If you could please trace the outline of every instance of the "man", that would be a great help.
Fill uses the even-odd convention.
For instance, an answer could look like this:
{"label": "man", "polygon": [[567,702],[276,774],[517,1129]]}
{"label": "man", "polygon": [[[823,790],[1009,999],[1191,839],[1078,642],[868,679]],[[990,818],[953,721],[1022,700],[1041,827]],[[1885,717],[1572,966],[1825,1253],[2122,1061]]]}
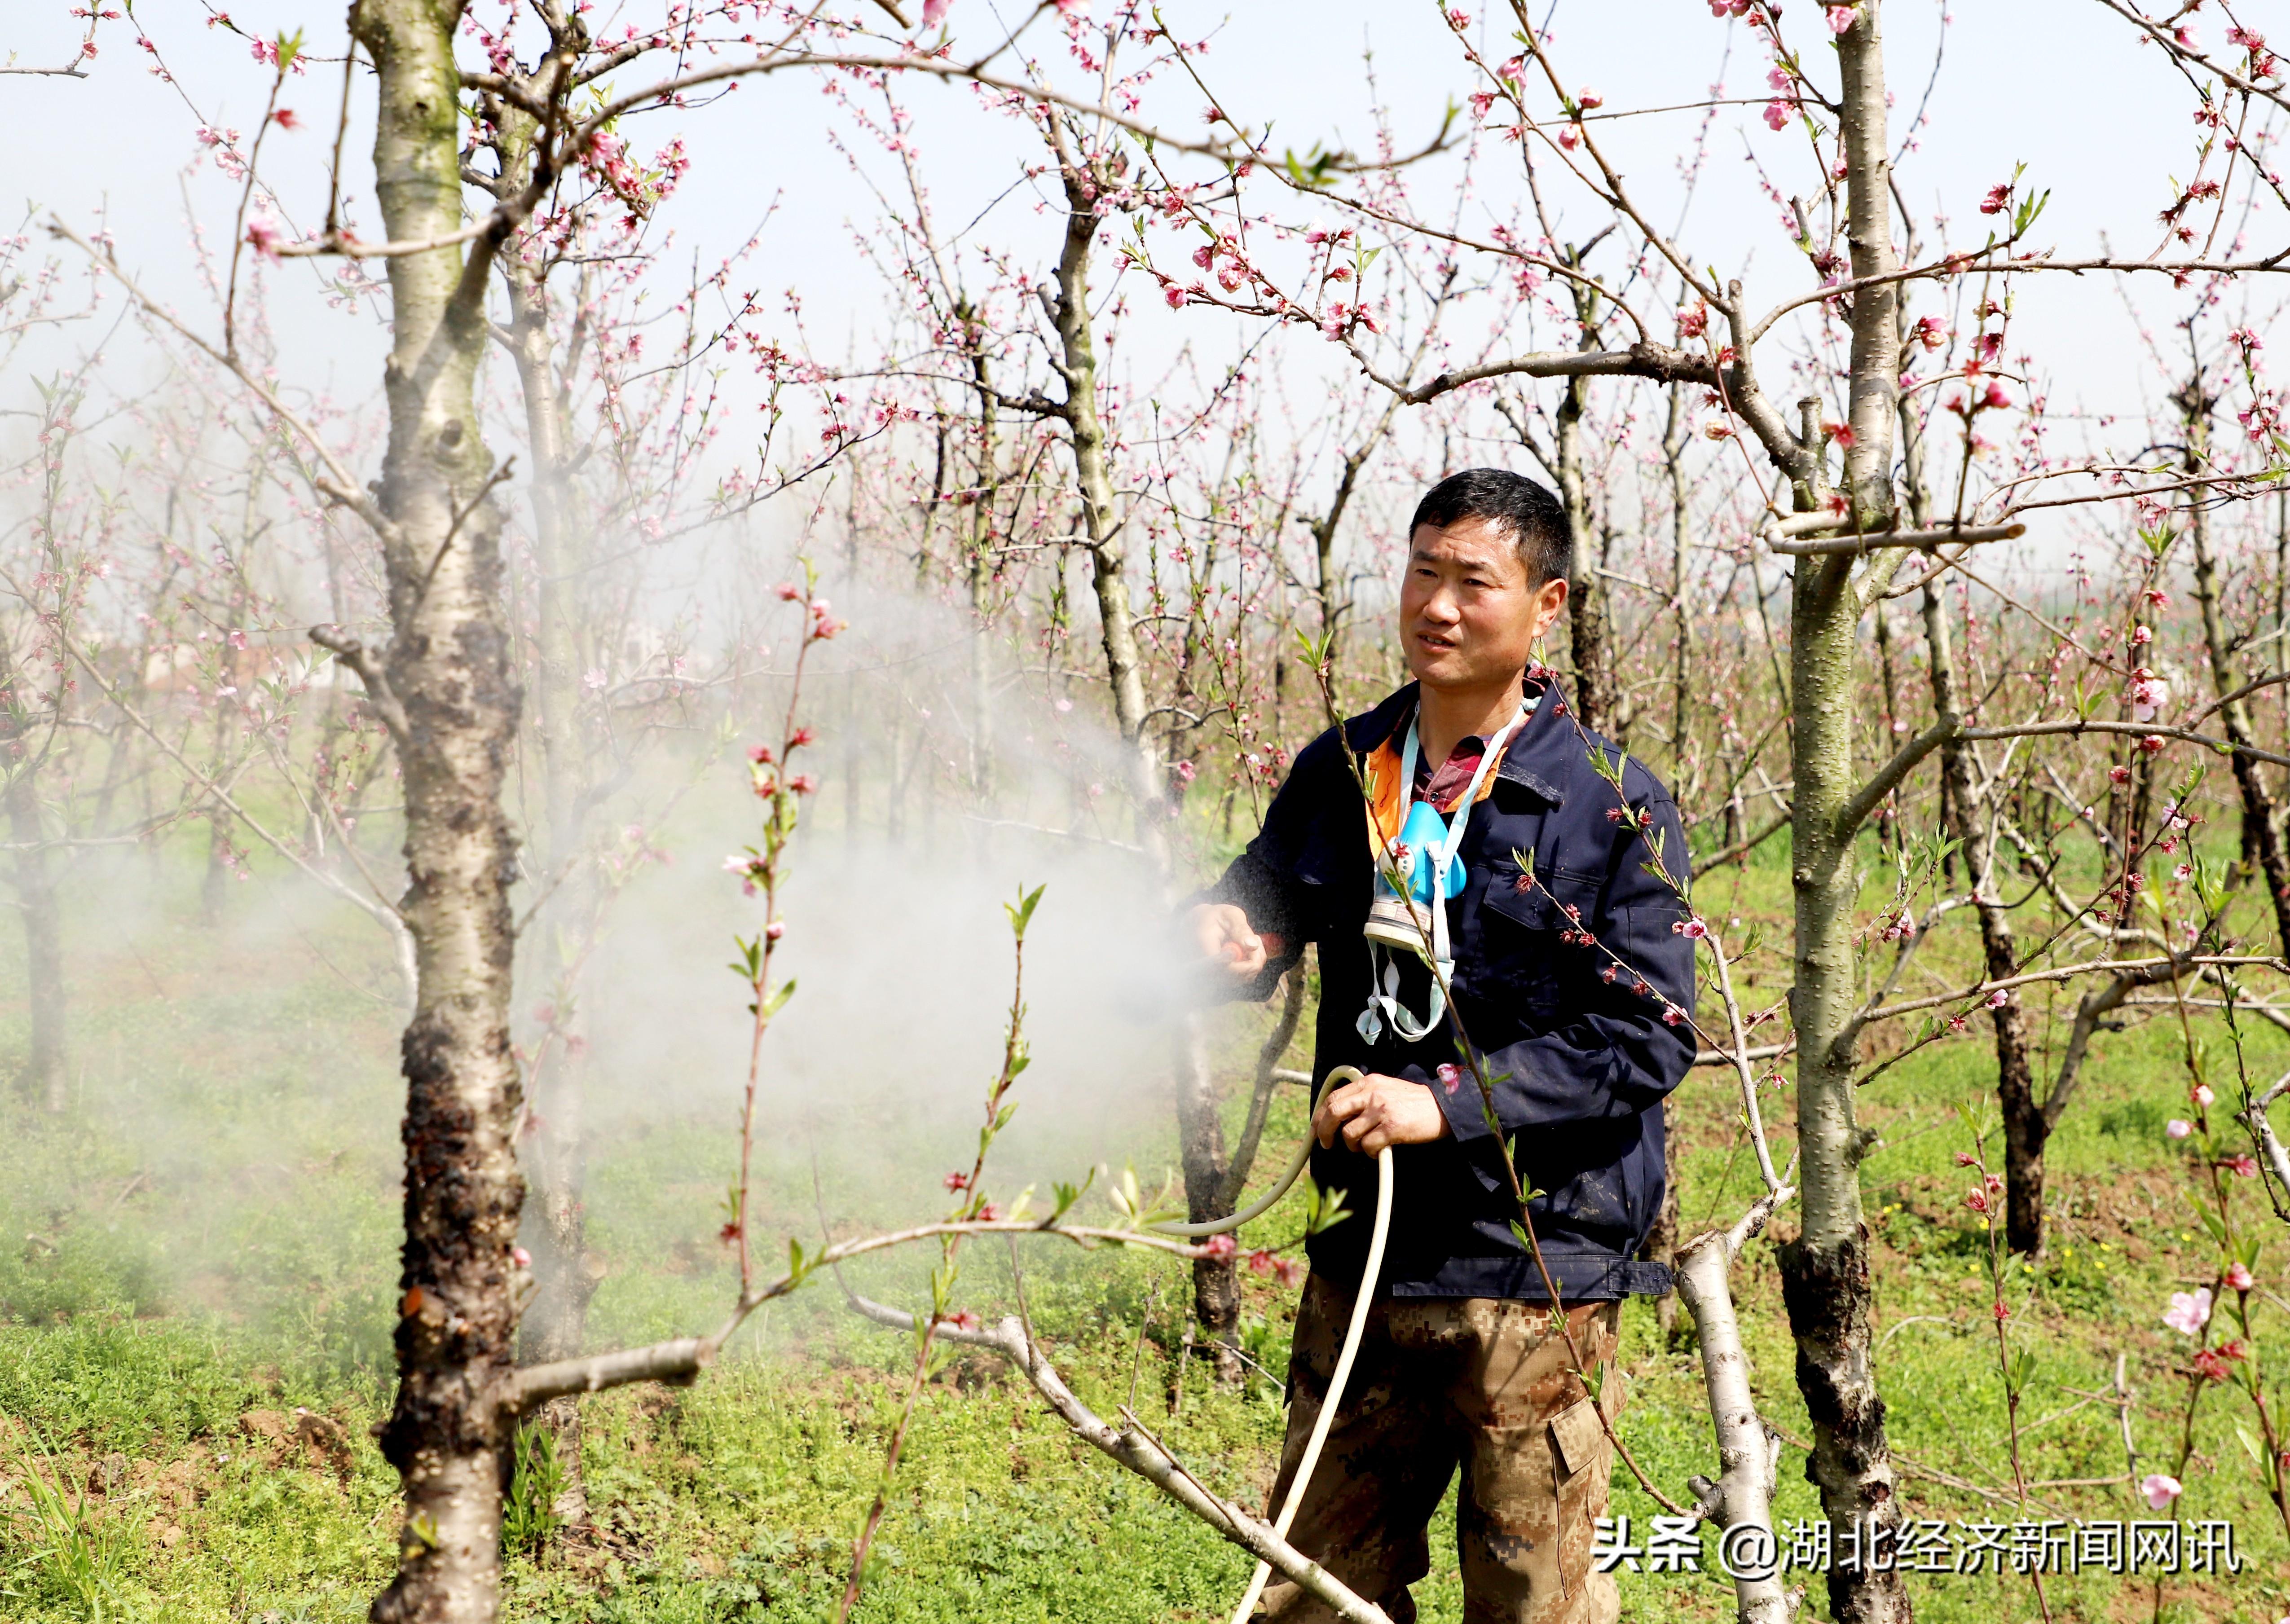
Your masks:
{"label": "man", "polygon": [[[1669,793],[1635,761],[1622,766],[1620,795],[1593,763],[1618,753],[1580,725],[1533,652],[1565,604],[1573,546],[1565,511],[1549,492],[1522,476],[1484,468],[1448,476],[1426,493],[1413,516],[1397,628],[1413,682],[1343,729],[1369,778],[1376,827],[1333,728],[1300,754],[1258,836],[1190,914],[1202,951],[1225,964],[1237,994],[1262,998],[1311,941],[1321,947],[1314,1077],[1349,1063],[1365,1075],[1330,1093],[1314,1116],[1313,1178],[1362,1208],[1374,1199],[1373,1155],[1396,1147],[1394,1204],[1386,1260],[1357,1365],[1293,1530],[1293,1543],[1402,1624],[1416,1617],[1407,1587],[1429,1571],[1428,1522],[1460,1468],[1458,1540],[1468,1620],[1603,1624],[1619,1612],[1613,1579],[1591,1573],[1592,1521],[1606,1506],[1611,1446],[1553,1317],[1540,1269],[1512,1228],[1520,1215],[1455,1020],[1485,1067],[1540,1246],[1586,1370],[1612,1364],[1622,1295],[1667,1291],[1669,1270],[1637,1257],[1662,1204],[1664,1099],[1692,1062],[1693,941],[1682,932],[1685,836]],[[1371,1221],[1365,1212],[1313,1237],[1291,1357],[1289,1431],[1272,1506],[1282,1504],[1336,1360],[1364,1263]],[[1444,908],[1450,1012],[1423,955],[1389,945],[1397,892],[1376,909],[1386,945],[1365,938],[1377,882],[1371,850],[1398,845],[1397,868],[1421,884],[1420,921]],[[1266,1617],[1288,1624],[1333,1617],[1297,1587],[1277,1582],[1265,1591]],[[1603,1383],[1609,1420],[1622,1399],[1619,1372]]]}

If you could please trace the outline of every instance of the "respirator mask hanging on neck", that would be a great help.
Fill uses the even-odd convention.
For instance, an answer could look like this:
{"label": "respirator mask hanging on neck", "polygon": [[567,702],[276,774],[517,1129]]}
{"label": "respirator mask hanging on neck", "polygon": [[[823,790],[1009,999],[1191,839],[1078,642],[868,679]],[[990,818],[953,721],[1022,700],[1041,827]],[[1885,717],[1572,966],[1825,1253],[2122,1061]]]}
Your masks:
{"label": "respirator mask hanging on neck", "polygon": [[[1445,903],[1463,889],[1466,868],[1457,858],[1465,829],[1487,774],[1515,732],[1533,713],[1536,700],[1523,700],[1517,714],[1490,740],[1451,817],[1444,819],[1430,802],[1415,800],[1413,785],[1420,748],[1416,721],[1411,719],[1399,764],[1401,803],[1408,807],[1397,836],[1385,839],[1372,805],[1368,813],[1378,845],[1373,897],[1363,931],[1371,958],[1370,996],[1356,1027],[1368,1044],[1379,1042],[1387,1021],[1403,1041],[1417,1042],[1437,1028],[1445,1013],[1445,989],[1453,972]],[[1399,953],[1412,954],[1433,968],[1429,1006],[1422,1020],[1415,1020],[1399,1002]],[[1394,885],[1394,871],[1406,889]]]}

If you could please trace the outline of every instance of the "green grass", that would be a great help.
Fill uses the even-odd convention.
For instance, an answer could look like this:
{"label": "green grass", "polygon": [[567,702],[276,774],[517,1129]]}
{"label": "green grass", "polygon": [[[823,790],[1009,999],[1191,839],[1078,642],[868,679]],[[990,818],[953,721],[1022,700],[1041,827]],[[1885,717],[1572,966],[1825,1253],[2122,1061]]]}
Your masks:
{"label": "green grass", "polygon": [[[302,926],[217,939],[182,921],[193,874],[163,870],[141,918],[74,945],[76,1109],[55,1122],[8,1104],[0,1148],[0,1616],[9,1620],[356,1620],[389,1570],[396,1485],[366,1433],[387,1404],[388,1317],[396,1270],[395,1015],[356,988],[384,963],[364,922],[315,911]],[[896,1412],[910,1342],[852,1320],[826,1282],[773,1309],[725,1362],[692,1389],[620,1391],[587,1401],[583,1469],[603,1540],[508,1563],[508,1616],[522,1620],[813,1620],[832,1603]],[[860,1616],[885,1620],[1215,1619],[1245,1581],[1245,1558],[1071,1437],[997,1364],[966,1356],[947,1365],[920,1406]],[[2118,1353],[2126,1356],[2139,1447],[2162,1455],[2188,1390],[2160,1313],[2169,1292],[2211,1276],[2215,1256],[2186,1204],[2187,1154],[2160,1130],[2184,1109],[2185,1060],[2173,1024],[2154,1019],[2106,1035],[2049,1155],[2054,1244],[2014,1302],[2013,1334],[2038,1358],[2022,1412],[2032,1478],[2105,1478],[2123,1472],[2122,1436],[2107,1392]],[[1893,1438],[1906,1462],[1999,1489],[2011,1481],[1980,1230],[1964,1206],[1958,1106],[1992,1087],[1992,1056],[1978,1022],[1873,1083],[1862,1105],[1884,1137],[1863,1169],[1877,1255],[1878,1360]],[[1260,1380],[1224,1393],[1180,1367],[1183,1269],[1167,1260],[1043,1245],[1025,1254],[1027,1305],[1079,1392],[1106,1414],[1129,1401],[1213,1487],[1252,1499],[1268,1484],[1281,1424],[1277,1390]],[[590,1235],[610,1266],[591,1314],[598,1346],[689,1331],[720,1314],[732,1282],[714,1235],[730,1150],[720,1110],[616,1124],[595,1148]],[[2290,1610],[2290,1549],[2233,1430],[2247,1404],[2214,1389],[2200,1408],[2182,1517],[2233,1519],[2248,1565],[2238,1579],[2174,1580],[2162,1595],[2166,1620],[2270,1624]],[[1626,1313],[1623,1357],[1635,1380],[1624,1435],[1672,1492],[1714,1464],[1694,1356],[1663,1344],[1650,1302]],[[927,1115],[823,1148],[823,1179],[851,1221],[933,1210],[936,1176],[972,1130]],[[1697,1071],[1677,1100],[1687,1230],[1737,1212],[1754,1183],[1723,1074]],[[1759,1394],[1769,1418],[1796,1439],[1808,1436],[1769,1244],[1756,1244],[1734,1275]],[[2024,1579],[1912,1579],[1918,1616],[1949,1624],[2037,1616]],[[765,1228],[813,1231],[809,1149],[788,1134],[763,1148]],[[1626,1576],[1625,1617],[1718,1620],[1731,1612],[1718,1577]],[[2148,1619],[2148,1585],[2088,1575],[2050,1581],[2056,1619]],[[1704,911],[1779,920],[1786,905],[1786,865],[1765,863],[1705,885]],[[1293,1294],[1246,1276],[1251,1351],[1276,1372],[1285,1361]],[[1916,1516],[2014,1518],[2010,1507],[1910,1474],[1901,1492]],[[329,1458],[268,1435],[265,1421],[300,1406],[340,1423],[349,1451]],[[2124,1487],[2047,1487],[2036,1516],[2134,1516]],[[958,1295],[989,1314],[1014,1300],[1005,1256],[972,1247]],[[890,1300],[917,1301],[929,1257],[872,1260],[853,1283]],[[1435,1534],[1435,1572],[1417,1592],[1429,1620],[1459,1616],[1449,1510]],[[1797,1448],[1783,1455],[1779,1516],[1810,1519],[1816,1503]],[[1242,1010],[1221,1018],[1219,1052],[1237,1072],[1264,1017]],[[1950,978],[1971,962],[1962,912],[1928,951]],[[1267,1141],[1271,1162],[1301,1128],[1301,1091],[1285,1090]],[[2290,1067],[2290,1045],[2264,1028],[2249,1039],[2254,1076]],[[2272,1373],[2290,1373],[2290,1338],[2269,1308],[2259,1345]],[[2056,1044],[2070,1003],[2032,996],[2038,1039]],[[23,1043],[21,1005],[0,1008],[0,1058]],[[2273,1228],[2255,1185],[2237,1185],[2246,1220]],[[1141,1175],[1170,1159],[1166,1135],[1137,1144]],[[2284,1294],[2279,1242],[2261,1260],[2261,1282]],[[1615,1501],[1643,1525],[1653,1504],[1625,1484]],[[985,1056],[928,1058],[981,1076]],[[1767,1107],[1786,1145],[1787,1092]]]}

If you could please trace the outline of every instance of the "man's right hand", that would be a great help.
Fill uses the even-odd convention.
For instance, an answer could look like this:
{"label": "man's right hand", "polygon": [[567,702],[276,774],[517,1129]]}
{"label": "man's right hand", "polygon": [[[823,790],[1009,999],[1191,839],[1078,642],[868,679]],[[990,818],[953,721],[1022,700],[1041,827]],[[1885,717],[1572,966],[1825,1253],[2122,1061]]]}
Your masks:
{"label": "man's right hand", "polygon": [[1254,979],[1265,970],[1270,954],[1267,940],[1253,930],[1245,911],[1236,905],[1219,903],[1201,903],[1190,911],[1197,944],[1204,958],[1223,968],[1234,982],[1245,982]]}

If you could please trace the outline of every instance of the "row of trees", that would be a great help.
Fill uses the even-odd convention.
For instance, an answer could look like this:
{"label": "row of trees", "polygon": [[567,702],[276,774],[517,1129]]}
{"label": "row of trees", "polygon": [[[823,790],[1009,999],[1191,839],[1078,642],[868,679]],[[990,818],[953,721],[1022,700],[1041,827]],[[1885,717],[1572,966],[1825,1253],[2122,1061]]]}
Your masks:
{"label": "row of trees", "polygon": [[[269,105],[256,140],[211,148],[238,196],[212,311],[193,318],[146,294],[132,251],[66,217],[40,269],[27,243],[2,314],[20,341],[88,311],[129,315],[172,374],[135,392],[106,380],[93,345],[42,389],[10,546],[9,841],[31,980],[30,1093],[66,1104],[68,1012],[58,898],[78,853],[189,822],[206,830],[213,906],[258,847],[363,911],[390,942],[401,983],[407,1182],[397,1404],[383,1440],[407,1487],[401,1568],[377,1618],[492,1614],[502,1465],[521,1416],[577,1446],[577,1395],[620,1380],[692,1375],[768,1297],[799,1284],[744,1264],[730,1324],[709,1338],[597,1356],[587,1347],[581,975],[653,835],[709,763],[841,622],[811,588],[737,567],[710,617],[663,596],[658,562],[678,542],[793,510],[837,579],[951,604],[968,621],[960,664],[854,670],[839,713],[806,700],[755,765],[768,812],[759,863],[839,820],[912,834],[936,807],[968,838],[998,821],[1133,848],[1172,899],[1237,837],[1329,710],[1397,679],[1380,628],[1396,538],[1412,490],[1477,461],[1540,467],[1581,540],[1567,647],[1554,657],[1584,721],[1655,765],[1685,807],[1697,874],[1784,852],[1796,901],[1788,940],[1756,941],[1706,922],[1705,1060],[1732,1072],[1765,1180],[1743,1218],[1683,1252],[1704,1351],[1737,1346],[1724,1267],[1787,1198],[1796,1233],[1781,1249],[1812,1467],[1833,1522],[1886,1529],[1898,1521],[1873,1351],[1858,1094],[1894,1063],[1983,1023],[1997,1068],[2006,1237],[2043,1244],[2043,1156],[2097,1044],[2142,1006],[2287,1023],[2270,980],[2290,935],[2284,511],[2288,444],[2265,369],[2279,178],[2267,166],[2286,101],[2263,40],[2236,22],[2214,56],[2190,28],[2101,0],[2185,97],[2190,178],[2146,258],[2070,259],[2045,244],[2045,196],[2016,173],[1960,202],[1976,241],[1904,204],[1879,0],[1783,16],[1763,0],[1714,0],[1709,45],[1766,64],[1760,181],[1791,270],[1769,290],[1712,272],[1613,154],[1629,110],[1524,9],[1425,13],[1452,43],[1455,111],[1414,140],[1381,127],[1366,152],[1275,144],[1216,58],[1135,6],[1044,5],[1013,35],[932,3],[863,17],[723,2],[596,38],[581,12],[545,0],[497,26],[447,0],[362,0],[321,61],[299,36],[252,40]],[[864,354],[827,356],[747,289],[771,262],[768,235],[706,276],[660,252],[717,86],[821,82],[880,219],[862,235],[881,276],[885,322]],[[2069,274],[2123,281],[2142,306],[2157,404],[2143,418],[2057,413],[2017,321]],[[1286,988],[1239,1131],[1197,1033],[1172,1045],[1185,1201],[1196,1220],[1234,1210],[1305,989]],[[389,321],[381,390],[372,409],[297,388],[266,315],[303,260]],[[342,132],[372,108],[379,239],[361,237],[337,140],[323,225],[295,231],[316,201],[272,196],[263,141],[290,139],[281,92],[316,66],[342,68]],[[997,236],[945,230],[914,101],[973,96],[1041,207]],[[1757,1520],[1770,1452],[1713,1361],[1723,1481],[1676,1508]],[[1229,1247],[1194,1247],[1195,1320],[1228,1372],[1238,1320]],[[2286,1172],[2262,1097],[2190,1044],[2190,1089],[2227,1095],[2254,1164]],[[1830,1579],[1839,1619],[1905,1617],[1896,1573],[1841,1569]],[[753,949],[759,1071],[767,1089],[776,868],[751,869],[766,916]],[[1000,1338],[1060,1409],[1035,1341],[957,1324],[946,1300],[918,1318],[921,1370],[940,1334]],[[1013,716],[1073,729],[1052,775],[1014,773]],[[2248,1244],[2219,1124],[2220,1290]],[[1982,972],[1972,982],[1932,967],[1947,916],[1976,924]],[[1766,1144],[1760,1095],[1794,1071],[1793,1159]],[[1151,1441],[1103,1426],[1094,1442],[1167,1486],[1181,1480]],[[901,1239],[1012,1229],[979,1196]],[[1280,1543],[1236,1508],[1194,1508],[1281,1567]],[[2267,1450],[2285,1449],[2254,1363],[2242,1368]],[[1687,196],[1704,178],[1717,100],[1679,168]],[[1745,1616],[1780,1616],[1778,1588],[1744,1582]],[[653,157],[636,143],[665,114],[690,118]],[[1862,906],[1871,865],[1890,865],[1894,894]],[[760,405],[760,444],[724,430]]]}

